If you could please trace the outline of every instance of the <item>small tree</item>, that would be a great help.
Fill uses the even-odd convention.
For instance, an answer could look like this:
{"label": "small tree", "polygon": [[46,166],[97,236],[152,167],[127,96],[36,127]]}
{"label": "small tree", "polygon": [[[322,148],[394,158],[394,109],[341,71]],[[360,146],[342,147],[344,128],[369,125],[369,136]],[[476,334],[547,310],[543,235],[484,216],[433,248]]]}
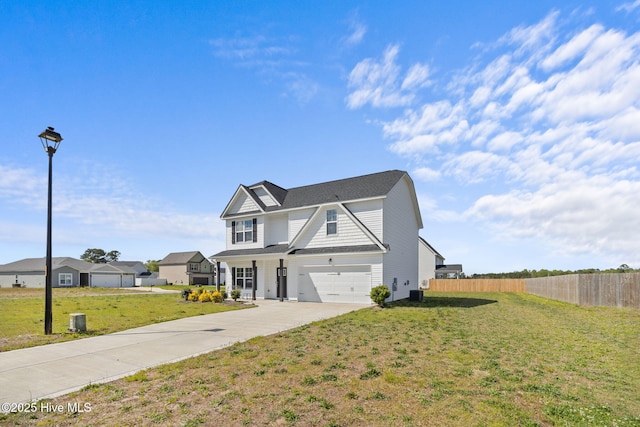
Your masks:
{"label": "small tree", "polygon": [[159,261],[157,260],[147,260],[147,261],[145,264],[146,267],[149,272],[159,272],[159,264],[158,266]]}
{"label": "small tree", "polygon": [[374,303],[383,308],[385,304],[385,300],[391,296],[391,293],[388,287],[384,285],[380,285],[371,289],[370,296]]}
{"label": "small tree", "polygon": [[79,257],[86,262],[97,263],[107,263],[117,261],[120,255],[120,252],[116,250],[113,250],[109,252],[105,252],[103,249],[95,248],[89,248]]}
{"label": "small tree", "polygon": [[239,299],[241,295],[241,291],[238,289],[233,289],[230,294],[232,299],[235,301],[237,301],[238,297]]}

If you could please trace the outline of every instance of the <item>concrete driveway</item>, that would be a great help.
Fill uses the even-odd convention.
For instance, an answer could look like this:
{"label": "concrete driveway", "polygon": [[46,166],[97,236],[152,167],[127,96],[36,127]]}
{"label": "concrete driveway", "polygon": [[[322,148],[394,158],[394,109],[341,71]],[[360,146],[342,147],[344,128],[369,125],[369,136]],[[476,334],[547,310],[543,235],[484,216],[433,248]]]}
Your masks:
{"label": "concrete driveway", "polygon": [[[0,402],[19,403],[54,397],[76,391],[87,385],[111,381],[151,367],[180,360],[226,347],[234,343],[244,341],[257,336],[265,336],[367,307],[369,305],[353,304],[310,303],[265,300],[255,302],[257,307],[247,309],[199,316],[159,323],[102,336],[5,352],[0,353]],[[86,319],[89,326],[92,319]]]}

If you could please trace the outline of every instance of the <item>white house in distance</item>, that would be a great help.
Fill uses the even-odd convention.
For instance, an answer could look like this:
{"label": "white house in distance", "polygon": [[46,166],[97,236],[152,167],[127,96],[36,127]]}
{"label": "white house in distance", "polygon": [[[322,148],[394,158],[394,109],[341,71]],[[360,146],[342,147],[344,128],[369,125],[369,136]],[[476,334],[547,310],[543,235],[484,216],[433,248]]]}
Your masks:
{"label": "white house in distance", "polygon": [[226,223],[226,250],[211,256],[215,261],[227,263],[227,289],[233,287],[241,289],[245,295],[259,298],[322,302],[371,303],[370,295],[371,288],[380,285],[387,285],[392,292],[391,300],[408,298],[410,290],[418,290],[418,232],[423,226],[412,179],[405,171],[393,170],[373,174],[289,189],[285,189],[265,180],[250,186],[240,185],[220,216]]}
{"label": "white house in distance", "polygon": [[444,264],[444,257],[436,250],[423,238],[419,236],[418,240],[419,248],[419,286],[424,289],[429,289],[429,280],[436,277],[435,273],[437,266]]}

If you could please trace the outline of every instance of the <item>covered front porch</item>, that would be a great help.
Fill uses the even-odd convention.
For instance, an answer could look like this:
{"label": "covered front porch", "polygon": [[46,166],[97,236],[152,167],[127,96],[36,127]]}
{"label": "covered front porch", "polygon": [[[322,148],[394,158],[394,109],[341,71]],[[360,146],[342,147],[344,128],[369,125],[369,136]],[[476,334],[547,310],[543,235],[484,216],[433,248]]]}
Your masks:
{"label": "covered front porch", "polygon": [[288,271],[288,264],[287,245],[276,245],[265,248],[241,250],[224,251],[210,257],[217,262],[223,262],[227,264],[226,286],[227,291],[234,289],[239,289],[243,299],[278,299],[282,300],[289,299],[297,300],[297,294],[291,292],[287,283]]}

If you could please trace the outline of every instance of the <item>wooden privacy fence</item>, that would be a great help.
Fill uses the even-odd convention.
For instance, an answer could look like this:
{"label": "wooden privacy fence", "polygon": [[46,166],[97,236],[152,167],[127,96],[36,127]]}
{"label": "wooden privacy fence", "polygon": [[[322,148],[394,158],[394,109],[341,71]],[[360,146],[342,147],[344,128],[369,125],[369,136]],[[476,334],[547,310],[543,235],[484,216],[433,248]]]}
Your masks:
{"label": "wooden privacy fence", "polygon": [[529,293],[557,300],[583,305],[625,307],[640,308],[640,273],[603,273],[601,274],[577,274],[539,278],[526,279],[526,291]]}
{"label": "wooden privacy fence", "polygon": [[640,273],[602,273],[598,274],[576,274],[526,279],[429,279],[429,291],[448,292],[524,292],[556,300],[582,305],[625,307],[640,308]]}
{"label": "wooden privacy fence", "polygon": [[429,290],[433,291],[448,292],[525,292],[525,283],[524,279],[429,279]]}

